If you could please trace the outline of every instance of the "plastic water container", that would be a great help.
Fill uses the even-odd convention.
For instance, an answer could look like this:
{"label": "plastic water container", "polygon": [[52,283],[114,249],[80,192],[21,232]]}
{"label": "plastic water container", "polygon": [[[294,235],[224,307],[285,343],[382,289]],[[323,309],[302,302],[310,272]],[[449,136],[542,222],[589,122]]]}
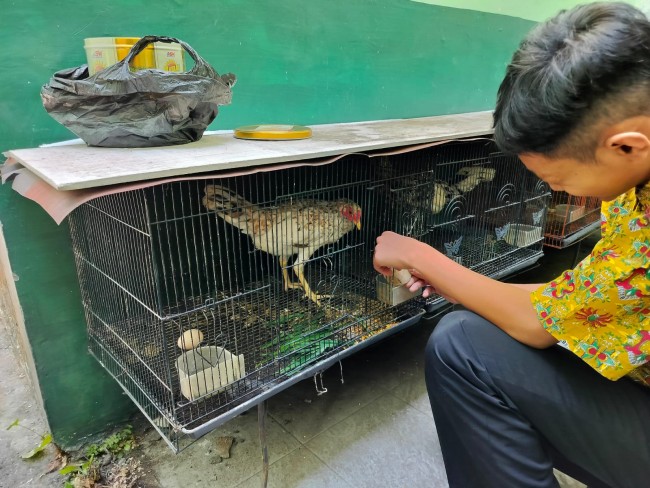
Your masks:
{"label": "plastic water container", "polygon": [[[140,38],[136,37],[103,37],[99,38],[85,38],[84,44],[90,76],[124,59],[132,47]],[[150,69],[154,68],[167,71],[181,72],[185,70],[184,65],[183,50],[179,43],[154,43],[145,47],[145,49],[135,57],[131,65],[132,70]]]}

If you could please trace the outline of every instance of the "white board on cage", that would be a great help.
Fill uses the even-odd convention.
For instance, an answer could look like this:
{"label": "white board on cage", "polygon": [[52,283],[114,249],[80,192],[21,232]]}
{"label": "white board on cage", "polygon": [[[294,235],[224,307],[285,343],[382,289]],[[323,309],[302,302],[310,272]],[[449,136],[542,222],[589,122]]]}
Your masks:
{"label": "white board on cage", "polygon": [[317,158],[476,136],[484,136],[492,133],[492,111],[417,118],[316,125],[311,126],[313,138],[293,141],[279,145],[278,141],[241,140],[233,137],[233,131],[206,132],[201,140],[186,145],[157,148],[105,148],[89,147],[80,140],[72,141],[37,148],[12,150],[5,153],[8,158],[23,165],[57,190],[71,190],[175,176]]}

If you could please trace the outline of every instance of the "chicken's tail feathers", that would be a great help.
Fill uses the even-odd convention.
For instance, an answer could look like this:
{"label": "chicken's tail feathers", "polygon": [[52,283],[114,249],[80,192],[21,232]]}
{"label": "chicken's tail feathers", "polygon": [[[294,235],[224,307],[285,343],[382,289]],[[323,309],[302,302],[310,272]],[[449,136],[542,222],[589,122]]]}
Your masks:
{"label": "chicken's tail feathers", "polygon": [[207,184],[204,190],[203,204],[207,209],[218,212],[228,212],[246,209],[256,207],[251,203],[236,193],[223,186],[219,185]]}
{"label": "chicken's tail feathers", "polygon": [[209,210],[217,213],[217,215],[227,221],[227,222],[243,229],[244,225],[253,211],[258,209],[256,206],[236,193],[223,186],[208,184],[204,190],[204,196],[202,200],[203,205]]}

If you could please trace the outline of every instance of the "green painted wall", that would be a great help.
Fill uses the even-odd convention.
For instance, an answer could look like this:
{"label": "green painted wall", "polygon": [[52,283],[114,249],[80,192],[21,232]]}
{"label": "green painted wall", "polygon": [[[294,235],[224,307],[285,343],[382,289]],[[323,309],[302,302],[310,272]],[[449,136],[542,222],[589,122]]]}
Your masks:
{"label": "green painted wall", "polygon": [[[74,137],[49,117],[40,106],[39,89],[54,71],[84,63],[83,37],[160,34],[181,37],[196,49],[220,72],[231,71],[239,76],[231,106],[224,107],[211,129],[232,127],[247,123],[291,122],[307,124],[421,116],[491,109],[505,65],[520,39],[533,24],[517,18],[423,4],[407,0],[336,0],[271,2],[264,0],[196,0],[189,2],[178,0],[116,0],[98,3],[77,0],[1,2],[4,11],[0,19],[0,43],[3,47],[0,91],[0,150],[28,147]],[[4,225],[13,271],[19,276],[18,289],[50,425],[57,441],[66,447],[133,412],[128,400],[86,352],[85,327],[66,224],[58,228],[40,208],[5,187],[0,188],[0,218]]]}
{"label": "green painted wall", "polygon": [[[417,2],[440,6],[445,6],[506,15],[537,21],[542,21],[551,17],[561,9],[567,9],[580,4],[588,3],[588,0],[545,0],[536,2],[517,0],[411,0]],[[641,9],[646,12],[650,12],[650,0],[628,0],[627,3],[631,4]]]}

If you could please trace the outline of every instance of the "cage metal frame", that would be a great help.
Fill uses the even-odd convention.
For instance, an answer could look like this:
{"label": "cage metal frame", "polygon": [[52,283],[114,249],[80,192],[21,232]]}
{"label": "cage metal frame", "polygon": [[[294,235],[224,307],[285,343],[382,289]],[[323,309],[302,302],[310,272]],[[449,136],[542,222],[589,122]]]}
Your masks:
{"label": "cage metal frame", "polygon": [[[514,159],[498,152],[490,141],[459,142],[392,155],[351,155],[325,166],[299,165],[276,171],[182,181],[100,197],[79,207],[70,217],[70,229],[88,328],[90,352],[99,360],[176,452],[219,425],[300,380],[313,375],[374,342],[414,324],[427,312],[444,311],[447,304],[441,297],[415,298],[403,303],[383,303],[376,298],[379,285],[372,267],[372,251],[377,235],[387,229],[421,239],[466,266],[490,277],[501,278],[533,264],[542,256],[542,233],[549,194],[548,187]],[[261,213],[269,218],[286,211],[287,222],[303,218],[297,209],[305,199],[330,202],[346,199],[362,207],[363,230],[337,231],[343,220],[333,217],[323,220],[339,238],[317,249],[304,263],[282,262],[272,253],[259,250],[263,244],[241,230],[253,228],[241,220],[260,224]],[[202,330],[203,342],[244,357],[245,373],[235,379],[236,360],[215,365],[208,361],[213,380],[189,385],[199,389],[197,396],[184,396],[179,390],[179,365],[188,363],[178,342],[183,333],[193,329]],[[218,185],[240,198],[226,213],[209,209],[202,202],[208,185]],[[301,289],[282,289],[287,275],[295,281],[297,267],[304,264],[304,277],[321,295],[332,295],[315,304]],[[279,249],[286,225],[265,239],[276,239],[267,249]],[[441,188],[446,191],[442,208],[430,195]],[[189,349],[189,357],[204,364],[198,348]],[[469,178],[486,171],[491,178],[474,181]],[[213,385],[227,371],[227,384]]]}

